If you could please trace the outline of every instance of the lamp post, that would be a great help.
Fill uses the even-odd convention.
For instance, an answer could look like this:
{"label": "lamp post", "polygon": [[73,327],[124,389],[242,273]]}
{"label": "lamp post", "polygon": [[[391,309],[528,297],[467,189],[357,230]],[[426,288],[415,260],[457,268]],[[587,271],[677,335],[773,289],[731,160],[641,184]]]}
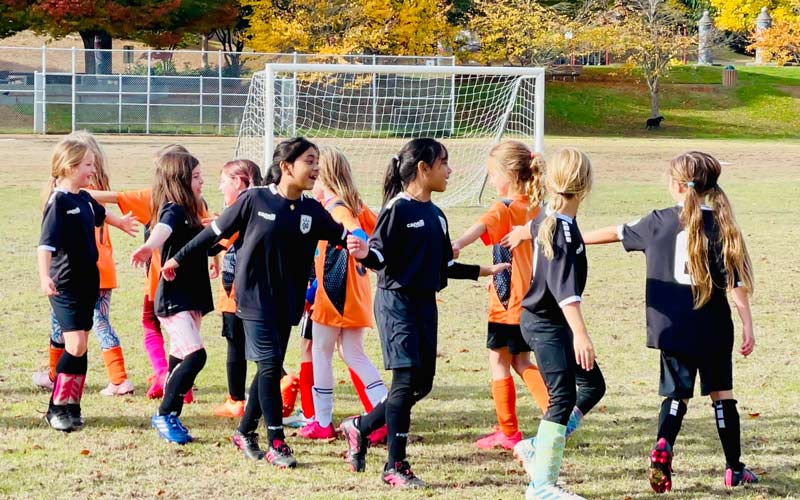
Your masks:
{"label": "lamp post", "polygon": [[713,64],[713,59],[711,47],[712,36],[714,25],[708,11],[706,9],[698,23],[698,65],[709,65]]}
{"label": "lamp post", "polygon": [[[756,38],[764,31],[772,26],[772,18],[768,12],[767,7],[762,7],[761,11],[759,15],[756,20],[756,31],[755,29]],[[755,64],[764,64],[766,61],[762,50],[757,48],[755,56]]]}

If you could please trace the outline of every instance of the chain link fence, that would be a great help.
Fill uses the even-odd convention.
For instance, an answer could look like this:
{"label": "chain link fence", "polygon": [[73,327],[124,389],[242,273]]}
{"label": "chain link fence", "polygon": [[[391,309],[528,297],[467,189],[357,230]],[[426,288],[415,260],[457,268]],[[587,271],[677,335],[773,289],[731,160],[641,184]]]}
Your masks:
{"label": "chain link fence", "polygon": [[453,57],[437,57],[258,53],[254,52],[166,51],[128,47],[110,50],[47,48],[0,47],[0,133],[66,133],[76,130],[86,130],[96,133],[137,134],[193,134],[238,135],[252,74],[270,63],[406,64],[411,65],[455,65]]}

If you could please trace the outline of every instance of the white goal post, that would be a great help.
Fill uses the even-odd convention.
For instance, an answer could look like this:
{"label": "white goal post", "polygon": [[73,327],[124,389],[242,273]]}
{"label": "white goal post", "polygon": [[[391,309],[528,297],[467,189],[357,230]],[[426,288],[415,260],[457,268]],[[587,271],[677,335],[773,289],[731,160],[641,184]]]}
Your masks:
{"label": "white goal post", "polygon": [[442,206],[462,205],[479,203],[486,177],[487,152],[497,143],[507,139],[521,140],[538,152],[543,152],[544,96],[544,68],[530,68],[332,64],[267,64],[264,70],[253,75],[234,156],[254,160],[265,169],[270,165],[275,144],[286,138],[303,135],[319,145],[338,146],[350,160],[358,187],[367,203],[376,210],[380,207],[383,178],[389,159],[411,138],[432,137],[444,143],[448,150],[452,172],[446,192],[434,198]]}

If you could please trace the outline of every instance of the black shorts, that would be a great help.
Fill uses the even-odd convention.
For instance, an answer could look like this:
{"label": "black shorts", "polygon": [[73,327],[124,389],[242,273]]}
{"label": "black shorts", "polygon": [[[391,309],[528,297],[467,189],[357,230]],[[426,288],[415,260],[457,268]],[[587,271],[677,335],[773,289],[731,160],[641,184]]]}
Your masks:
{"label": "black shorts", "polygon": [[222,337],[232,341],[239,339],[244,339],[245,334],[242,320],[235,315],[235,313],[227,312],[222,312]]}
{"label": "black shorts", "polygon": [[99,294],[99,290],[94,294],[88,294],[84,293],[80,294],[68,291],[60,290],[58,294],[49,298],[50,305],[58,323],[64,332],[77,331],[87,331],[92,330],[94,310]]}
{"label": "black shorts", "polygon": [[488,324],[486,347],[493,350],[505,348],[513,355],[532,351],[528,344],[524,339],[521,332],[520,325],[512,325],[490,322]]}
{"label": "black shorts", "polygon": [[299,324],[300,332],[301,337],[306,340],[312,340],[312,332],[313,322],[311,319],[312,310],[303,313]]}
{"label": "black shorts", "polygon": [[698,371],[700,376],[701,395],[705,396],[715,391],[732,390],[732,353],[716,353],[704,356],[691,356],[684,354],[661,351],[659,392],[661,396],[677,399],[688,399],[693,397],[695,382]]}
{"label": "black shorts", "polygon": [[431,374],[435,373],[437,342],[438,313],[434,291],[411,292],[378,288],[375,297],[374,311],[380,337],[385,369],[410,368],[424,367]]}

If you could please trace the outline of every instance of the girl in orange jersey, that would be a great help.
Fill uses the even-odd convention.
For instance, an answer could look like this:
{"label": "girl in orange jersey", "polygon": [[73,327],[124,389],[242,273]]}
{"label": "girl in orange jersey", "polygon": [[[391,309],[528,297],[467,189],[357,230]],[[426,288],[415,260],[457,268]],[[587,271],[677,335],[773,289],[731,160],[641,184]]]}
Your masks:
{"label": "girl in orange jersey", "polygon": [[491,387],[498,423],[494,432],[475,441],[478,448],[489,449],[496,447],[511,449],[522,439],[517,420],[515,384],[511,374],[511,368],[521,377],[543,413],[548,407],[548,393],[538,369],[530,360],[530,349],[522,336],[520,328],[521,300],[529,288],[532,276],[532,245],[521,245],[511,251],[499,245],[502,238],[515,226],[524,225],[537,215],[542,197],[541,179],[544,163],[540,156],[519,141],[507,141],[498,144],[490,151],[488,162],[489,178],[501,199],[493,203],[485,214],[458,239],[453,243],[454,253],[480,238],[485,245],[493,245],[493,263],[510,263],[512,268],[494,276],[489,288],[489,308],[487,344],[492,380]]}
{"label": "girl in orange jersey", "polygon": [[[300,430],[301,436],[312,439],[328,439],[336,436],[332,421],[334,380],[332,365],[333,354],[338,340],[341,357],[363,383],[368,399],[367,412],[387,396],[387,390],[378,371],[364,352],[363,341],[364,329],[372,326],[372,298],[366,268],[349,255],[346,248],[338,247],[326,241],[320,241],[315,262],[317,285],[312,316],[312,352],[314,380],[313,391],[315,419]],[[334,220],[341,223],[350,232],[366,241],[375,226],[376,216],[361,200],[352,178],[350,165],[343,153],[336,148],[321,148],[319,163],[320,172],[314,187],[314,195],[331,214]]]}

